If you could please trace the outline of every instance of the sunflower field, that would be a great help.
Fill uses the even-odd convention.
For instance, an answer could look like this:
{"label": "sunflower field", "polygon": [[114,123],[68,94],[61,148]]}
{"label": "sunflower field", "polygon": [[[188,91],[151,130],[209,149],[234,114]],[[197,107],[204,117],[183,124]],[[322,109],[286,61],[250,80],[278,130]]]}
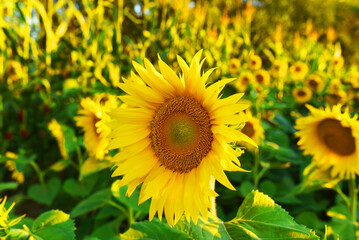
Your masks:
{"label": "sunflower field", "polygon": [[359,148],[359,2],[348,0],[215,0],[211,1],[191,0],[0,0],[0,240],[71,240],[162,239],[166,240],[249,239],[285,240],[296,239],[359,240],[358,196]]}

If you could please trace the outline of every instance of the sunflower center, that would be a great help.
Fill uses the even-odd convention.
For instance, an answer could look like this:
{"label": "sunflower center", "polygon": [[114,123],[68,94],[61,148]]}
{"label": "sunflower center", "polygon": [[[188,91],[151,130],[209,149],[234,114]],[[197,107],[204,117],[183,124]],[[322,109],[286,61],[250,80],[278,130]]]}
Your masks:
{"label": "sunflower center", "polygon": [[355,151],[356,146],[355,145],[355,140],[352,134],[351,128],[347,127],[343,127],[339,121],[335,119],[323,119],[318,125],[317,129],[320,140],[324,142],[327,147],[339,155],[344,156],[352,155]]}
{"label": "sunflower center", "polygon": [[298,94],[298,96],[302,97],[306,96],[306,92],[302,90],[299,90],[297,94]]}
{"label": "sunflower center", "polygon": [[98,130],[98,125],[97,127],[98,123],[102,120],[95,115],[97,114],[93,114],[93,132],[95,133],[96,137],[98,137],[99,139],[100,133],[96,130]]}
{"label": "sunflower center", "polygon": [[250,122],[246,122],[245,126],[241,129],[241,133],[242,132],[249,137],[253,137],[254,133],[255,133],[253,124]]}
{"label": "sunflower center", "polygon": [[245,76],[245,78],[244,76],[242,80],[243,84],[248,85],[249,83],[249,78]]}
{"label": "sunflower center", "polygon": [[174,97],[161,105],[156,111],[153,119],[151,123],[151,133],[150,137],[152,141],[152,148],[162,165],[175,172],[184,173],[188,172],[199,165],[204,157],[206,157],[211,149],[213,137],[209,114],[196,100],[190,97]]}
{"label": "sunflower center", "polygon": [[264,78],[261,74],[257,74],[256,77],[257,82],[261,84],[262,83],[264,82]]}
{"label": "sunflower center", "polygon": [[296,66],[295,71],[297,72],[301,72],[302,68],[300,66]]}
{"label": "sunflower center", "polygon": [[313,79],[310,79],[309,82],[309,87],[310,85],[313,89],[317,89],[318,85],[319,85],[317,81]]}
{"label": "sunflower center", "polygon": [[162,132],[165,134],[164,137],[167,138],[165,142],[169,144],[172,148],[178,152],[191,150],[193,146],[195,146],[198,140],[199,134],[199,128],[198,124],[191,119],[189,115],[182,113],[178,113],[173,115],[167,120],[166,129]]}

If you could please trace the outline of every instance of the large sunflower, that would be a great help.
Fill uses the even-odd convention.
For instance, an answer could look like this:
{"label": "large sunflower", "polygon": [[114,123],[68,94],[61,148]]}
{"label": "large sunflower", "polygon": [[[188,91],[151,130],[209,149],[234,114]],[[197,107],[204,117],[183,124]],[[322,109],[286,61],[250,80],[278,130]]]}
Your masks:
{"label": "large sunflower", "polygon": [[92,99],[88,97],[81,100],[81,106],[82,108],[77,111],[79,115],[74,118],[76,121],[76,125],[82,128],[84,132],[84,143],[90,157],[94,157],[99,160],[103,160],[107,152],[107,148],[109,141],[108,136],[110,132],[110,128],[106,124],[110,119],[106,112],[113,108],[118,107],[117,101],[117,97],[113,95],[104,93],[102,94],[95,94],[94,98]]}
{"label": "large sunflower", "polygon": [[331,110],[328,106],[324,109],[317,109],[307,104],[307,108],[312,112],[310,116],[299,118],[296,123],[296,129],[300,130],[295,134],[300,138],[298,144],[300,148],[304,150],[304,154],[313,155],[313,161],[315,161],[317,166],[324,170],[330,170],[331,177],[347,178],[359,173],[359,153],[358,149],[359,145],[359,121],[357,120],[357,116],[351,118],[347,109],[343,114],[341,111],[341,105],[336,105]]}
{"label": "large sunflower", "polygon": [[113,176],[123,176],[118,186],[128,185],[127,196],[131,195],[137,186],[142,183],[139,201],[141,203],[151,198],[149,217],[151,221],[157,211],[161,220],[163,211],[169,225],[173,226],[184,213],[188,221],[193,220],[196,224],[200,211],[203,217],[207,217],[211,197],[218,196],[210,186],[210,179],[215,179],[228,188],[235,190],[223,171],[241,171],[240,163],[237,157],[241,154],[226,143],[241,141],[246,141],[256,145],[253,141],[234,127],[228,126],[241,124],[244,120],[237,113],[241,112],[249,106],[237,103],[243,94],[236,94],[224,99],[218,99],[219,94],[225,85],[233,79],[227,79],[219,81],[206,88],[206,82],[213,70],[212,68],[201,76],[201,68],[204,61],[200,61],[201,51],[195,55],[189,67],[181,57],[177,56],[179,65],[183,73],[180,77],[165,63],[159,58],[159,73],[147,59],[144,60],[144,67],[133,61],[133,65],[139,76],[132,72],[130,77],[118,86],[128,94],[119,98],[129,107],[115,110],[110,113],[114,120],[109,125],[111,129],[109,149],[124,149],[113,157],[116,167]]}

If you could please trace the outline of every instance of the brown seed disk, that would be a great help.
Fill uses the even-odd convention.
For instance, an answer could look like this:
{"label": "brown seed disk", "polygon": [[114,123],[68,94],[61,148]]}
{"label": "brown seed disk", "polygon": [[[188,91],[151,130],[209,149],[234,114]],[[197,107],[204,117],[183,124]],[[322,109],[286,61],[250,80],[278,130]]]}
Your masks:
{"label": "brown seed disk", "polygon": [[309,82],[309,86],[313,89],[317,89],[319,84],[318,83],[316,80],[312,79],[310,79]]}
{"label": "brown seed disk", "polygon": [[162,165],[175,172],[185,173],[197,167],[207,155],[211,149],[213,138],[209,114],[196,100],[190,97],[185,96],[183,97],[175,97],[162,104],[155,112],[154,117],[151,123],[151,132],[150,137],[152,141],[152,148]]}
{"label": "brown seed disk", "polygon": [[321,141],[330,149],[339,155],[343,156],[347,156],[353,154],[356,148],[355,141],[354,137],[352,136],[352,132],[351,128],[347,127],[343,127],[339,121],[335,119],[323,119],[318,125],[317,129],[318,135]]}
{"label": "brown seed disk", "polygon": [[254,133],[255,133],[253,124],[250,122],[246,122],[245,126],[241,129],[241,133],[242,132],[249,137],[253,137]]}

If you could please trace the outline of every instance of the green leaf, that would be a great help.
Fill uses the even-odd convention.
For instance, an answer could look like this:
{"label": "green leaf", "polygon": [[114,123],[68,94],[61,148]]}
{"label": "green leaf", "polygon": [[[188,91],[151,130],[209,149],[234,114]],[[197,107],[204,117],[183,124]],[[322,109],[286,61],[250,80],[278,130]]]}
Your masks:
{"label": "green leaf", "polygon": [[260,191],[268,195],[273,197],[276,194],[277,190],[277,185],[271,181],[269,180],[265,180],[261,182],[259,186]]}
{"label": "green leaf", "polygon": [[251,192],[254,188],[253,183],[247,180],[246,180],[242,182],[240,186],[239,190],[242,196],[245,196]]}
{"label": "green leaf", "polygon": [[128,186],[126,185],[119,188],[118,189],[117,184],[120,181],[116,180],[111,187],[113,196],[120,202],[129,207],[135,210],[140,212],[147,213],[149,212],[150,202],[151,201],[147,201],[139,205],[138,203],[140,191],[141,190],[137,189],[135,190],[130,197],[126,197],[126,193]]}
{"label": "green leaf", "polygon": [[139,239],[148,240],[157,239],[155,240],[164,239],[170,239],[183,240],[192,239],[191,237],[175,228],[172,228],[167,224],[160,222],[156,217],[150,222],[146,221],[142,222],[137,222],[131,225],[131,228],[123,234],[121,234],[121,240],[127,240]]}
{"label": "green leaf", "polygon": [[74,229],[75,230],[74,222],[69,215],[59,210],[50,210],[40,215],[34,222],[31,230],[34,234],[43,239],[60,240],[70,240],[75,239]]}
{"label": "green leaf", "polygon": [[267,132],[266,140],[269,141],[273,142],[280,146],[284,147],[288,147],[289,145],[290,140],[287,134],[281,130],[277,129],[272,129],[268,131]]}
{"label": "green leaf", "polygon": [[6,182],[4,183],[0,183],[0,192],[6,190],[12,189],[16,189],[18,187],[18,183],[16,182]]}
{"label": "green leaf", "polygon": [[272,200],[271,198],[257,191],[252,191],[244,200],[237,213],[237,216],[232,220],[228,222],[224,222],[211,214],[207,221],[200,217],[197,225],[190,224],[191,228],[189,232],[194,239],[203,240],[212,239],[210,240],[231,239],[251,240],[258,239],[256,240],[264,239],[268,240],[285,239],[320,239],[311,230],[302,225],[297,224],[289,214]]}
{"label": "green leaf", "polygon": [[281,148],[273,150],[274,154],[274,157],[278,160],[282,162],[289,162],[294,164],[298,164],[301,162],[297,154],[290,148],[285,147],[281,147]]}
{"label": "green leaf", "polygon": [[240,239],[242,240],[253,239],[319,239],[312,230],[309,229],[302,225],[297,224],[289,214],[272,200],[271,198],[257,191],[254,191],[246,197],[238,211],[236,218],[224,224],[228,233],[232,239]]}
{"label": "green leaf", "polygon": [[93,175],[89,177],[84,179],[84,180],[79,182],[75,180],[72,178],[67,179],[64,183],[63,190],[72,196],[84,197],[88,195],[90,193],[94,186],[97,180],[97,175]]}
{"label": "green leaf", "polygon": [[341,240],[342,239],[356,239],[356,227],[351,219],[350,213],[348,209],[345,205],[341,204],[330,208],[327,213],[328,216],[332,217],[332,218],[329,225],[331,226],[335,234],[333,235],[339,235]]}
{"label": "green leaf", "polygon": [[110,189],[104,189],[95,193],[86,199],[85,199],[76,205],[71,212],[70,215],[74,218],[94,210],[100,207],[106,203],[110,201],[112,195]]}
{"label": "green leaf", "polygon": [[297,130],[295,130],[292,123],[287,118],[282,115],[278,113],[276,113],[274,118],[273,121],[277,123],[278,123],[279,127],[283,129],[285,131],[289,133],[293,133]]}
{"label": "green leaf", "polygon": [[61,186],[60,180],[56,178],[52,178],[46,183],[42,185],[38,184],[35,184],[30,187],[28,191],[28,196],[35,201],[39,203],[50,205],[51,203],[58,193],[60,189],[60,184]]}
{"label": "green leaf", "polygon": [[197,225],[196,225],[192,222],[191,221],[189,233],[194,239],[199,240],[230,240],[232,239],[230,235],[228,233],[222,220],[211,214],[209,214],[209,216],[207,220],[200,216]]}

